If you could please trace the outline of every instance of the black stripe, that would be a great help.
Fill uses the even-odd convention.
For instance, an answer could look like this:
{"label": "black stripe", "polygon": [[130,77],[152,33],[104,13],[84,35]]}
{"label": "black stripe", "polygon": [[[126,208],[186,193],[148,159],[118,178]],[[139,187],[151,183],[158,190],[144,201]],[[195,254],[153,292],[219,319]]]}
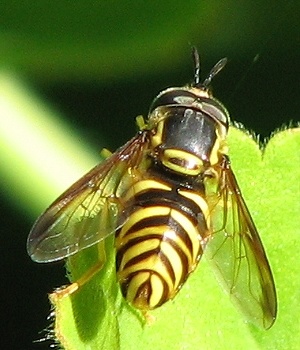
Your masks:
{"label": "black stripe", "polygon": [[139,299],[145,299],[146,297],[146,300],[149,306],[151,295],[152,297],[152,287],[150,282],[151,276],[155,275],[159,277],[162,283],[163,287],[163,292],[160,301],[153,307],[158,307],[164,303],[169,299],[170,290],[167,284],[160,274],[152,270],[144,269],[145,270],[140,270],[136,272],[133,272],[127,276],[127,277],[121,284],[121,291],[124,297],[126,298],[128,287],[134,277],[140,273],[148,272],[149,274],[149,279],[140,285],[136,293],[134,302],[133,303],[137,301]]}
{"label": "black stripe", "polygon": [[158,255],[160,259],[164,265],[174,286],[176,277],[175,278],[175,273],[172,265],[170,261],[164,253],[160,250],[158,254]]}
{"label": "black stripe", "polygon": [[[166,240],[174,249],[176,251],[180,258],[182,267],[182,272],[179,284],[182,284],[186,278],[184,277],[188,275],[189,269],[189,261],[187,256],[184,252],[176,242],[170,239]],[[193,255],[193,251],[190,249],[188,249],[191,255],[192,257]],[[201,250],[201,245],[199,245],[199,246]]]}
{"label": "black stripe", "polygon": [[[146,260],[149,258],[154,255],[157,255],[164,265],[172,281],[172,282],[174,286],[175,280],[175,274],[172,265],[160,248],[156,248],[158,249],[153,249],[138,255],[133,258],[126,263],[124,267],[124,270],[137,264],[143,262],[141,261]],[[138,245],[138,244],[139,243],[135,244]]]}
{"label": "black stripe", "polygon": [[169,207],[185,213],[193,223],[195,227],[198,221],[197,216],[203,214],[201,209],[194,201],[179,194],[175,188],[171,191],[157,190],[149,189],[139,193],[135,197],[135,203],[143,207],[160,206],[160,205]]}
{"label": "black stripe", "polygon": [[[121,263],[124,255],[128,249],[138,245],[142,242],[152,239],[158,239],[161,241],[163,240],[169,243],[174,249],[178,255],[181,261],[182,267],[182,272],[180,282],[181,284],[185,280],[184,276],[188,274],[189,270],[189,263],[188,258],[184,252],[176,242],[172,240],[157,234],[152,234],[154,235],[149,235],[132,239],[119,249],[116,255],[116,265],[118,270]],[[154,254],[158,255],[164,264],[165,264],[170,276],[173,281],[173,285],[175,282],[175,273],[172,264],[168,258],[164,255],[159,247],[152,250],[141,254],[132,259],[125,264],[124,269],[138,263]],[[189,249],[192,257],[194,253]],[[200,245],[200,251],[202,254],[202,249]]]}
{"label": "black stripe", "polygon": [[[160,301],[154,306],[157,307],[158,307],[168,300],[169,298],[170,291],[168,286],[166,282],[162,276],[156,272],[150,271],[150,280],[152,276],[153,275],[157,275],[160,279],[162,283],[163,287],[163,292]],[[139,295],[143,295],[143,283],[139,288],[137,293],[136,294],[136,298],[134,299],[137,299]],[[151,288],[151,293],[149,296],[148,301],[148,305],[150,301],[150,297],[152,294],[152,290]],[[150,285],[150,286],[152,285],[148,282]]]}
{"label": "black stripe", "polygon": [[140,285],[135,295],[135,296],[134,300],[136,301],[140,299],[144,299],[146,296],[147,305],[151,304],[150,303],[150,299],[153,291],[152,288],[152,286],[150,282],[151,276],[151,274],[150,273],[149,279]]}
{"label": "black stripe", "polygon": [[[177,236],[179,236],[186,246],[189,251],[193,251],[193,246],[192,242],[188,233],[180,223],[179,223],[170,216],[155,216],[153,217],[145,218],[139,221],[130,227],[127,231],[125,235],[126,238],[126,236],[136,232],[147,227],[153,227],[153,231],[155,232],[155,228],[161,226],[165,225],[167,226],[175,232],[176,232]],[[164,236],[160,235],[159,235],[161,240]],[[153,237],[153,235],[150,236]]]}
{"label": "black stripe", "polygon": [[[152,234],[154,235],[149,235],[142,237],[137,237],[131,240],[130,240],[119,249],[118,250],[116,254],[116,267],[118,271],[125,253],[126,255],[126,251],[133,246],[150,239],[156,239],[161,240],[161,235],[157,234]],[[143,259],[147,258],[148,257],[144,257]],[[151,255],[150,253],[149,257]],[[130,262],[132,260],[131,258]],[[147,253],[150,251],[146,252]]]}
{"label": "black stripe", "polygon": [[149,250],[138,255],[134,257],[126,263],[123,269],[125,270],[125,269],[133,266],[136,264],[140,263],[144,260],[146,260],[153,255],[157,255],[160,251],[160,249],[158,248],[154,248],[156,249]]}
{"label": "black stripe", "polygon": [[[170,191],[148,187],[131,197],[124,206],[125,209],[121,212],[119,223],[123,222],[125,218],[129,227],[126,231],[121,228],[116,233],[116,238],[120,233],[124,236],[124,240],[117,244],[116,265],[117,271],[120,271],[120,267],[129,249],[133,249],[133,256],[125,265],[122,270],[124,273],[129,266],[135,271],[125,275],[120,282],[121,286],[122,294],[126,297],[132,278],[140,273],[149,272],[149,276],[146,281],[137,287],[136,295],[134,297],[133,303],[149,305],[151,296],[153,295],[152,286],[150,282],[151,276],[155,275],[159,277],[163,285],[162,296],[160,301],[153,307],[157,307],[163,304],[171,297],[175,295],[178,290],[185,281],[194,266],[189,264],[189,255],[193,258],[193,244],[189,233],[179,220],[174,219],[169,213],[172,209],[177,211],[186,217],[199,233],[199,241],[207,229],[207,224],[202,211],[195,201],[180,194],[179,190],[188,190],[200,196],[205,194],[203,182],[200,178],[190,180],[190,177],[181,177],[162,170],[157,164],[153,164],[150,170],[151,174],[149,179],[172,188]],[[179,257],[182,271],[179,277],[179,286],[174,288],[176,273],[173,263],[163,251],[160,246],[163,241],[171,245]],[[173,288],[169,287],[165,279],[158,271],[154,270],[143,269],[146,260],[152,256],[155,256],[160,259],[173,283]],[[134,223],[131,222],[131,215],[142,209],[155,208],[158,208],[157,213],[149,217],[142,214],[140,219]],[[163,231],[162,234],[157,231],[163,226],[175,232],[176,236],[183,242],[178,245],[175,240],[166,236]],[[139,244],[153,239],[158,239],[157,246],[147,249],[145,246],[146,251],[139,253]],[[131,237],[146,228],[151,232],[144,235],[145,236],[135,237]],[[167,215],[159,215],[161,211],[159,207],[168,208]],[[203,251],[200,241],[198,255],[201,256]],[[184,249],[187,249],[187,253],[179,246],[184,243]],[[139,268],[136,264],[140,264]],[[124,241],[128,239],[126,243]]]}
{"label": "black stripe", "polygon": [[176,191],[179,189],[185,189],[194,191],[200,194],[205,195],[205,188],[202,177],[196,176],[198,177],[187,176],[184,174],[176,173],[161,165],[161,163],[154,158],[153,164],[149,167],[148,171],[151,179],[166,185]]}
{"label": "black stripe", "polygon": [[[203,222],[206,227],[206,221],[204,217],[203,213],[197,205],[191,200],[178,194],[178,195],[171,200],[163,197],[155,197],[151,198],[151,190],[141,196],[136,196],[137,201],[135,201],[124,210],[118,222],[123,222],[124,218],[128,218],[140,208],[144,208],[157,207],[162,206],[170,209],[174,209],[186,216],[189,221],[197,228],[199,222]],[[162,191],[160,195],[162,195],[166,192]],[[190,204],[190,207],[186,206]],[[181,204],[184,203],[185,205]]]}

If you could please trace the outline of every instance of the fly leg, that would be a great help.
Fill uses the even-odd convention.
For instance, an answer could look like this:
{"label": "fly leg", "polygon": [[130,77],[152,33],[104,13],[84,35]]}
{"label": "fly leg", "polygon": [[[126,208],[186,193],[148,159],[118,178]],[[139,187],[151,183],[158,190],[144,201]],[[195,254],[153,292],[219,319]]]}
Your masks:
{"label": "fly leg", "polygon": [[[101,257],[101,259],[99,258],[95,264],[94,264],[82,275],[69,285],[61,287],[54,291],[53,296],[56,298],[62,298],[68,296],[69,296],[77,291],[83,286],[87,283],[102,269],[105,262],[106,261],[105,256],[105,246],[104,242],[100,242],[98,245],[98,257]],[[74,265],[73,263],[72,265],[70,260],[68,263],[70,268],[74,270]]]}

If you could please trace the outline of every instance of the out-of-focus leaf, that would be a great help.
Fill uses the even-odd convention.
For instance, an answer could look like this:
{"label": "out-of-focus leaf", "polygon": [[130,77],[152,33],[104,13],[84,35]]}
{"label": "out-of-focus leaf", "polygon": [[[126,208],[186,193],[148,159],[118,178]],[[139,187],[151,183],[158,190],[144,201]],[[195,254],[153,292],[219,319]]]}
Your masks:
{"label": "out-of-focus leaf", "polygon": [[209,51],[215,55],[217,51],[224,51],[230,56],[244,54],[245,51],[255,48],[256,54],[266,47],[273,47],[272,35],[276,34],[276,40],[282,40],[285,31],[290,38],[298,33],[293,14],[298,10],[297,3],[278,1],[271,8],[267,2],[244,1],[242,5],[230,0],[224,2],[195,0],[154,2],[156,1],[95,1],[91,0],[71,2],[67,1],[15,1],[3,0],[0,5],[1,20],[0,25],[0,64],[15,68],[46,81],[52,80],[56,81],[75,80],[87,81],[108,80],[152,71],[165,70],[168,66],[180,63],[188,45],[201,45],[201,50]]}
{"label": "out-of-focus leaf", "polygon": [[1,189],[12,200],[16,206],[29,213],[37,213],[44,208],[67,187],[78,178],[83,175],[84,169],[88,170],[100,160],[100,155],[97,159],[97,151],[92,152],[90,146],[74,129],[71,125],[63,122],[57,112],[52,109],[43,102],[28,89],[27,85],[10,72],[0,70],[0,158],[1,166],[0,170],[2,182]]}

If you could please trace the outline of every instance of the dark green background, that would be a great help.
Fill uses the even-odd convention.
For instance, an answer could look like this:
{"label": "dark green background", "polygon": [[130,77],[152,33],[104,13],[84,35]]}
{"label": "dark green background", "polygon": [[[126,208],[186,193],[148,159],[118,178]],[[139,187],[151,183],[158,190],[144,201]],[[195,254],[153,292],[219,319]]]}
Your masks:
{"label": "dark green background", "polygon": [[[135,133],[134,117],[139,114],[146,114],[153,98],[160,90],[171,86],[182,85],[192,80],[193,72],[190,47],[195,44],[201,53],[204,76],[221,57],[227,56],[230,62],[213,83],[215,94],[228,108],[233,118],[266,138],[274,129],[291,120],[298,121],[300,104],[299,87],[299,73],[300,44],[299,17],[300,3],[296,1],[163,1],[56,1],[0,1],[0,67],[10,68],[32,86],[40,97],[65,115],[69,122],[82,131],[91,144],[101,148],[104,142],[111,149],[116,149]],[[35,264],[26,256],[25,245],[26,237],[35,218],[22,215],[7,198],[0,197],[2,271],[1,322],[4,322],[1,340],[5,349],[47,349],[49,344],[32,344],[32,340],[39,338],[38,332],[48,325],[47,317],[49,310],[46,293],[63,283],[63,270],[60,266]],[[258,54],[259,59],[252,63]]]}

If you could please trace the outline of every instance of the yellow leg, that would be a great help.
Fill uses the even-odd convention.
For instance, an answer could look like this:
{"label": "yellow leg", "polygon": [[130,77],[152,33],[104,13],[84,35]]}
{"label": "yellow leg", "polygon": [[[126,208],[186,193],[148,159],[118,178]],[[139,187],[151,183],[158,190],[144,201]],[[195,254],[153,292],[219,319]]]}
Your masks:
{"label": "yellow leg", "polygon": [[142,115],[140,115],[136,117],[136,123],[139,129],[140,130],[144,130],[146,128],[147,124],[146,124],[144,119]]}
{"label": "yellow leg", "polygon": [[93,266],[83,275],[75,282],[61,289],[56,290],[54,293],[60,298],[68,296],[72,294],[78,290],[81,287],[91,280],[94,275],[101,270],[103,266],[103,262],[99,262]]}
{"label": "yellow leg", "polygon": [[74,282],[67,286],[65,286],[56,290],[53,294],[55,294],[57,298],[62,298],[70,295],[75,292],[81,287],[91,280],[94,276],[97,273],[102,269],[106,259],[105,256],[105,246],[104,242],[100,242],[99,244],[98,242],[98,255],[99,259],[97,263],[96,263],[92,266],[78,279]]}
{"label": "yellow leg", "polygon": [[100,156],[105,159],[109,158],[112,154],[112,152],[105,148],[103,148],[100,153]]}

